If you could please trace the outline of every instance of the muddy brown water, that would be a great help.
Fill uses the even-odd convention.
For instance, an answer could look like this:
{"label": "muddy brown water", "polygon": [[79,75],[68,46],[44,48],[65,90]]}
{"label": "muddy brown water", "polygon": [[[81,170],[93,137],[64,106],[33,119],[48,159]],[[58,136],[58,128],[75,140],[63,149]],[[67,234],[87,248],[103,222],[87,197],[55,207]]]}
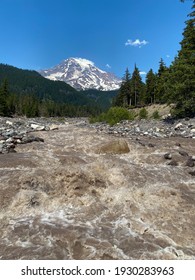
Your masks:
{"label": "muddy brown water", "polygon": [[[195,168],[186,166],[187,158],[179,154],[181,150],[186,152],[190,155],[195,155],[195,139],[175,138],[156,139],[142,138],[142,145],[135,139],[122,138],[128,145],[130,151],[126,153],[110,153],[100,149],[118,138],[105,134],[98,134],[92,128],[75,126],[74,124],[63,124],[55,131],[43,131],[34,133],[34,135],[44,138],[45,142],[38,142],[17,146],[17,153],[0,155],[0,259],[7,259],[195,259],[195,177],[189,173]],[[164,159],[164,153],[172,153],[172,158],[177,162],[177,166],[169,165],[170,160]]]}

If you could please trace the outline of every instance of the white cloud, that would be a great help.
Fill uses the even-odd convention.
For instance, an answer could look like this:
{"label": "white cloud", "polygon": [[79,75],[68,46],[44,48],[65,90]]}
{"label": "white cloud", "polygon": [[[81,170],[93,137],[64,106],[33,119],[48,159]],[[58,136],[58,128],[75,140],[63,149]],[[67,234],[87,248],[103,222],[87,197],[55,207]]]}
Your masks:
{"label": "white cloud", "polygon": [[134,40],[128,39],[126,43],[125,42],[125,46],[132,46],[141,48],[143,46],[149,43],[148,41],[144,40],[140,41],[140,39],[137,39],[133,41]]}
{"label": "white cloud", "polygon": [[139,71],[140,75],[144,75],[148,74],[144,71],[140,71],[140,73]]}
{"label": "white cloud", "polygon": [[110,69],[112,67],[108,64],[106,64],[106,67]]}
{"label": "white cloud", "polygon": [[170,55],[167,54],[166,57],[169,58],[170,58]]}

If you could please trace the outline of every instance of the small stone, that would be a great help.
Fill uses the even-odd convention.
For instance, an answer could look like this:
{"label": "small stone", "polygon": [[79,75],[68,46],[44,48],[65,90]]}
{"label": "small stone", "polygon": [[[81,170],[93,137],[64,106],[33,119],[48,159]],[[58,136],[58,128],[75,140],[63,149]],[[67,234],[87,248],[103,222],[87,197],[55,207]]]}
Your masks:
{"label": "small stone", "polygon": [[21,141],[21,144],[25,144],[30,143],[35,141],[38,142],[44,142],[44,139],[39,137],[29,136],[24,136]]}
{"label": "small stone", "polygon": [[8,143],[12,143],[13,142],[13,138],[11,137],[9,138],[4,142]]}
{"label": "small stone", "polygon": [[1,144],[0,144],[0,151],[1,153],[3,149],[3,145]]}
{"label": "small stone", "polygon": [[170,153],[166,153],[164,156],[165,159],[170,159],[168,160],[172,159],[172,155]]}
{"label": "small stone", "polygon": [[195,163],[194,165],[194,162],[191,157],[187,160],[186,165],[186,166],[190,167],[194,167]]}
{"label": "small stone", "polygon": [[45,126],[42,126],[38,124],[31,124],[31,128],[35,129],[33,130],[41,131],[45,130]]}
{"label": "small stone", "polygon": [[189,156],[187,152],[183,151],[179,151],[179,153],[181,156],[188,157]]}
{"label": "small stone", "polygon": [[17,134],[16,133],[13,129],[11,130],[7,130],[4,134],[5,137],[11,137]]}
{"label": "small stone", "polygon": [[12,126],[14,124],[10,121],[8,120],[7,119],[6,124]]}
{"label": "small stone", "polygon": [[189,171],[189,173],[191,176],[195,176],[195,171]]}
{"label": "small stone", "polygon": [[148,147],[155,147],[155,145],[151,143],[150,144],[149,142]]}
{"label": "small stone", "polygon": [[176,146],[181,147],[181,144],[177,142],[178,143],[175,143]]}
{"label": "small stone", "polygon": [[191,156],[191,158],[194,162],[195,160],[195,155]]}
{"label": "small stone", "polygon": [[174,128],[175,130],[179,129],[184,125],[181,123],[177,123],[179,124],[176,124]]}
{"label": "small stone", "polygon": [[49,130],[58,130],[59,128],[57,125],[53,124],[52,123],[49,127]]}
{"label": "small stone", "polygon": [[167,164],[173,166],[178,166],[178,163],[174,160],[171,161]]}

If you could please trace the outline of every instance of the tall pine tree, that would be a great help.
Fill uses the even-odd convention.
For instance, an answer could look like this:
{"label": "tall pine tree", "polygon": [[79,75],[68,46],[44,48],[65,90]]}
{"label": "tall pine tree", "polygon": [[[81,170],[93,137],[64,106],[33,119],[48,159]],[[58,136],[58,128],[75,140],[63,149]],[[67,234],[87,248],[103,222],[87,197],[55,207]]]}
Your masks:
{"label": "tall pine tree", "polygon": [[159,68],[156,77],[157,77],[156,82],[155,100],[156,103],[163,103],[164,101],[164,95],[165,97],[167,87],[165,86],[167,85],[166,83],[168,76],[168,69],[165,64],[162,58],[161,59],[159,63]]}
{"label": "tall pine tree", "polygon": [[9,112],[7,103],[8,97],[8,83],[6,79],[3,82],[3,83],[0,89],[0,115],[3,116],[8,116]]}
{"label": "tall pine tree", "polygon": [[136,63],[135,65],[134,72],[133,72],[131,80],[131,84],[132,100],[132,104],[136,107],[139,103],[140,105],[140,101],[143,94],[143,84],[138,67],[137,68]]}
{"label": "tall pine tree", "polygon": [[129,105],[131,105],[131,98],[132,100],[131,91],[131,76],[129,72],[128,68],[127,68],[124,75],[122,83],[120,88],[119,93],[116,98],[115,103],[114,105],[119,106],[125,107]]}
{"label": "tall pine tree", "polygon": [[156,76],[153,71],[154,70],[150,69],[146,76],[146,91],[145,96],[144,100],[145,98],[145,103],[148,104],[154,104],[155,102],[156,84],[156,80],[157,80]]}
{"label": "tall pine tree", "polygon": [[171,97],[178,102],[176,102],[175,114],[179,117],[195,117],[195,0],[193,1],[192,12],[188,15],[189,19],[185,23],[186,25],[184,29],[182,42],[180,42],[181,48],[171,67],[170,83],[171,91]]}

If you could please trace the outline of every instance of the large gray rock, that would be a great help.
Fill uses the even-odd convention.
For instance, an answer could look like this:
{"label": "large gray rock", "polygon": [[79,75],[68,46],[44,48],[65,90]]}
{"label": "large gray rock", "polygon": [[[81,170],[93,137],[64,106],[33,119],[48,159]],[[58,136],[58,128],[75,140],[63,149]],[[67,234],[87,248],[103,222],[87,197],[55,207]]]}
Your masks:
{"label": "large gray rock", "polygon": [[120,154],[129,153],[130,151],[128,144],[124,139],[121,139],[117,140],[113,140],[97,148],[97,152],[101,154]]}

